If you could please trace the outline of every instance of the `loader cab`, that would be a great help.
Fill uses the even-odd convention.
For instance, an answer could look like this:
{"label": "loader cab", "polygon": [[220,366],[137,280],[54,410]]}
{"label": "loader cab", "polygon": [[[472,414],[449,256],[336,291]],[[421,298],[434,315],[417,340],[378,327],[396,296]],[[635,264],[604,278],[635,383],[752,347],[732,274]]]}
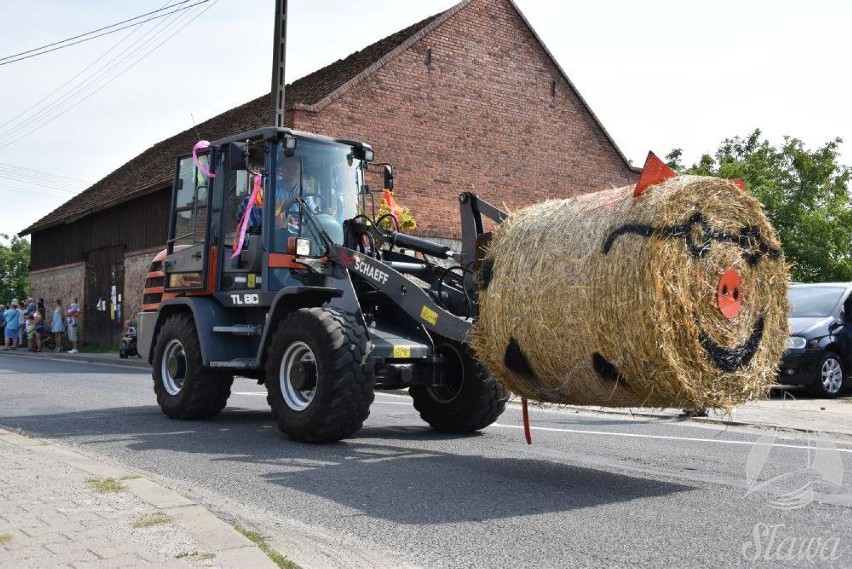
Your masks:
{"label": "loader cab", "polygon": [[264,298],[287,286],[313,285],[318,276],[295,262],[294,247],[297,239],[301,240],[301,256],[309,244],[309,257],[325,256],[329,243],[343,244],[343,222],[366,212],[364,170],[374,151],[367,145],[283,129],[263,129],[217,141],[194,157],[190,154],[178,158],[172,200],[172,219],[164,268],[166,296],[216,295],[226,302],[234,292],[251,291],[258,293],[259,305],[265,305]]}

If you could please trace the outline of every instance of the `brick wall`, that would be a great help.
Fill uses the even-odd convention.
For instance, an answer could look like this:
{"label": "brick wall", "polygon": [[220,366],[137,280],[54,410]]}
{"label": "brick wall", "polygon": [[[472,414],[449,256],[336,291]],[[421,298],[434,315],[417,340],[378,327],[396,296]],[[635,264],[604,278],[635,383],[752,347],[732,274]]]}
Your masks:
{"label": "brick wall", "polygon": [[392,162],[396,169],[396,190],[400,202],[414,210],[420,235],[460,237],[457,194],[470,190],[498,206],[513,209],[550,198],[558,198],[634,183],[637,178],[513,7],[507,0],[475,0],[379,71],[318,112],[294,111],[295,128],[346,138],[357,138],[374,145],[379,160]]}
{"label": "brick wall", "polygon": [[[62,298],[63,306],[66,310],[73,297],[77,297],[82,302],[85,297],[85,263],[74,263],[54,268],[30,272],[30,291],[29,295],[36,299],[43,298],[46,311],[46,323],[49,329],[52,321],[56,298]],[[83,315],[81,313],[80,322],[81,337],[85,335],[85,324]]]}

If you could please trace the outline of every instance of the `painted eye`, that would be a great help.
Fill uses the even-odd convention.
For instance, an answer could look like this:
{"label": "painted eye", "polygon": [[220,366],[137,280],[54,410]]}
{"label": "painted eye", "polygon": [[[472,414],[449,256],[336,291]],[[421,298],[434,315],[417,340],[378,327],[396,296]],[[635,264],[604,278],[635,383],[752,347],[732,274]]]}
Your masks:
{"label": "painted eye", "polygon": [[717,305],[722,314],[729,319],[736,317],[742,307],[742,280],[740,275],[735,269],[728,269],[723,274],[717,286]]}

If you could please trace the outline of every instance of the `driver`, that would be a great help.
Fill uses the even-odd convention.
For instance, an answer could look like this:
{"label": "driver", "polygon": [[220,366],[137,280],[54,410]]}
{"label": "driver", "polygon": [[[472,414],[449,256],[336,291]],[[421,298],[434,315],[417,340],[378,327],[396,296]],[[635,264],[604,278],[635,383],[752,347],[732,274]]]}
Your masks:
{"label": "driver", "polygon": [[[293,236],[299,234],[299,204],[295,200],[300,194],[300,161],[294,158],[281,160],[276,172],[275,186],[276,190],[275,211],[276,228],[287,228]],[[313,212],[320,211],[317,202],[318,198],[311,189],[315,184],[314,179],[309,177],[302,180],[305,187],[304,196],[307,207]]]}

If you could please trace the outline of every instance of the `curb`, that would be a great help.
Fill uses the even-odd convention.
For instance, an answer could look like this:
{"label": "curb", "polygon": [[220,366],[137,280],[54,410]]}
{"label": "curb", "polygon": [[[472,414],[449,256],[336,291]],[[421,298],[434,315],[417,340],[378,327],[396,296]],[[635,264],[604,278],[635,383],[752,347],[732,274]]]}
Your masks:
{"label": "curb", "polygon": [[136,478],[137,473],[77,453],[44,440],[22,435],[0,428],[0,440],[15,446],[41,455],[68,466],[98,477],[122,478],[128,492],[154,508],[167,514],[188,531],[201,547],[215,554],[215,565],[230,568],[265,568],[278,567],[254,543],[200,505],[171,490],[143,477]]}
{"label": "curb", "polygon": [[140,358],[120,359],[116,353],[114,361],[111,357],[93,355],[83,352],[76,354],[48,352],[6,351],[0,353],[18,357],[52,360],[57,361],[69,361],[96,364],[111,365],[140,368],[141,369],[150,369],[149,364],[144,360]]}

